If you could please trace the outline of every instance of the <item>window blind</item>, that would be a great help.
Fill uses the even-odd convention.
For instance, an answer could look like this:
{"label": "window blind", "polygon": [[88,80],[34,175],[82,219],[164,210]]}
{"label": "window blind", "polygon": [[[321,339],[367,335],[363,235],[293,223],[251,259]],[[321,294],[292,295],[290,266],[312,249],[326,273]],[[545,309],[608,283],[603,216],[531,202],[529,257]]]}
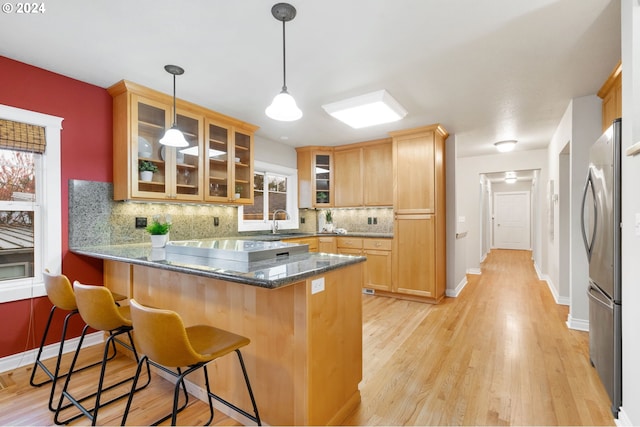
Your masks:
{"label": "window blind", "polygon": [[45,131],[44,127],[17,122],[8,120],[0,119],[0,148],[32,152],[41,154],[45,152],[46,144]]}

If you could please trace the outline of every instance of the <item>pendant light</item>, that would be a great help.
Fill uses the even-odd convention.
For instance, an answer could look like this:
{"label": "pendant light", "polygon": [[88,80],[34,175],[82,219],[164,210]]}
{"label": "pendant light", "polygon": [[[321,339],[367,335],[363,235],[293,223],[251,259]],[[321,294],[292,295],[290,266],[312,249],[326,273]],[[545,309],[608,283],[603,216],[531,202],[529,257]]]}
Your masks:
{"label": "pendant light", "polygon": [[282,90],[273,100],[271,104],[265,110],[266,115],[274,120],[285,121],[294,121],[300,119],[303,113],[297,106],[293,97],[288,93],[286,83],[286,62],[285,27],[285,23],[294,19],[296,15],[296,9],[291,5],[287,3],[278,3],[272,7],[271,12],[275,19],[282,22],[283,46],[283,83]]}
{"label": "pendant light", "polygon": [[189,144],[184,137],[183,133],[178,129],[177,124],[176,95],[176,75],[181,75],[184,73],[184,69],[175,65],[165,65],[165,69],[168,73],[173,75],[173,124],[171,128],[166,131],[164,135],[159,141],[163,145],[174,147],[188,147]]}

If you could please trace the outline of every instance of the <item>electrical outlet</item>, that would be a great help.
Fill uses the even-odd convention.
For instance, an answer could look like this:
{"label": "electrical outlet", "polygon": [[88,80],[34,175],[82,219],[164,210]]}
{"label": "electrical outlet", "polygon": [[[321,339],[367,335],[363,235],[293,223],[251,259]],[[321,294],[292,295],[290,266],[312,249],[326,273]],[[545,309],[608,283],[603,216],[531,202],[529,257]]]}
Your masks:
{"label": "electrical outlet", "polygon": [[219,226],[219,217],[214,217],[214,225],[215,227]]}
{"label": "electrical outlet", "polygon": [[371,225],[372,223],[372,217],[368,217],[367,222],[367,224]]}
{"label": "electrical outlet", "polygon": [[305,217],[301,217],[300,220],[301,224],[305,224]]}
{"label": "electrical outlet", "polygon": [[363,294],[372,295],[374,295],[376,290],[368,288],[363,288],[362,291]]}
{"label": "electrical outlet", "polygon": [[373,220],[373,224],[376,225],[377,225],[377,217],[374,217]]}
{"label": "electrical outlet", "polygon": [[145,217],[136,217],[135,220],[135,228],[146,228],[147,224],[147,218]]}
{"label": "electrical outlet", "polygon": [[323,277],[313,280],[312,281],[311,294],[315,294],[324,291],[325,287],[325,284],[324,277]]}

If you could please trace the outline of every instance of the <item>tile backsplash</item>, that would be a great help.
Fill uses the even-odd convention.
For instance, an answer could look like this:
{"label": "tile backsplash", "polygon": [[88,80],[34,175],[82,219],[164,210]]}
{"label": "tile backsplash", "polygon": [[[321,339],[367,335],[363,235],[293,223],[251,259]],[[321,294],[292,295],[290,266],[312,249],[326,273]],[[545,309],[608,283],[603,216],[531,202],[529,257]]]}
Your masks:
{"label": "tile backsplash", "polygon": [[[249,234],[238,232],[237,222],[238,208],[230,206],[163,203],[123,202],[113,200],[113,184],[80,180],[69,180],[69,247],[77,247],[124,244],[133,243],[144,243],[150,240],[144,228],[135,228],[135,217],[145,217],[149,221],[156,215],[170,215],[172,224],[170,235],[171,240],[182,240],[202,238],[231,237]],[[347,209],[332,209],[334,226],[354,232],[393,233],[393,208],[361,208]],[[305,221],[298,230],[302,232],[317,232],[324,223],[324,210],[302,209],[298,213]],[[377,225],[368,224],[368,218],[376,218]],[[219,226],[214,226],[214,217],[219,218]]]}

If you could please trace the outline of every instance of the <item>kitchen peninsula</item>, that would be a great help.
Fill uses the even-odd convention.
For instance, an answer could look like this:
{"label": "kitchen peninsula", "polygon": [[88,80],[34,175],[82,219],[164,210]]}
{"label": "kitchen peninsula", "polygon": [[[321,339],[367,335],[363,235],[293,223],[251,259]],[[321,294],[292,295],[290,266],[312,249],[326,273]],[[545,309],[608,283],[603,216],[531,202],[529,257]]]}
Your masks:
{"label": "kitchen peninsula", "polygon": [[[104,286],[134,298],[142,304],[175,310],[182,316],[186,325],[209,324],[249,337],[252,342],[243,353],[261,416],[265,423],[272,425],[316,425],[339,424],[360,402],[359,383],[362,377],[362,326],[361,295],[364,257],[327,254],[303,253],[275,259],[244,263],[191,256],[177,256],[163,249],[152,248],[147,244],[122,245],[75,248],[74,253],[104,260]],[[241,407],[251,407],[237,362],[232,358],[223,358],[212,363],[208,368],[214,377],[215,391],[229,401],[239,403]]]}

